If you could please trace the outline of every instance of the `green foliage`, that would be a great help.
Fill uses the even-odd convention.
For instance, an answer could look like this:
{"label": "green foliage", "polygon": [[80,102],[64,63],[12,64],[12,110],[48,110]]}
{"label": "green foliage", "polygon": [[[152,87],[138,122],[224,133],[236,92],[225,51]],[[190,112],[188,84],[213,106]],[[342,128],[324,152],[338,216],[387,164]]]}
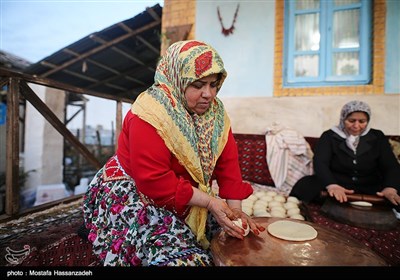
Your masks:
{"label": "green foliage", "polygon": [[[22,189],[23,188],[26,181],[28,177],[31,172],[36,172],[36,170],[30,170],[26,172],[22,169],[20,169],[19,172],[19,179],[18,181],[20,189]],[[5,172],[1,172],[0,175],[0,189],[5,189],[6,181],[6,176]]]}

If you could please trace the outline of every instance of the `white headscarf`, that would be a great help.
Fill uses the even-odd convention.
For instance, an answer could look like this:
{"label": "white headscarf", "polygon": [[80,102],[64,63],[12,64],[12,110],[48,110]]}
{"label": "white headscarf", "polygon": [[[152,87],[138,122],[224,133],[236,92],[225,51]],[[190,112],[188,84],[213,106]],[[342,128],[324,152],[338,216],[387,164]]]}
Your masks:
{"label": "white headscarf", "polygon": [[[357,100],[353,100],[345,104],[342,108],[340,116],[340,120],[339,125],[333,127],[330,129],[343,138],[346,139],[346,143],[349,148],[355,152],[356,152],[360,137],[367,134],[370,129],[369,127],[369,123],[371,116],[371,110],[368,104],[362,101]],[[360,135],[356,136],[350,134],[346,131],[344,122],[349,115],[354,112],[363,112],[367,114],[368,120],[368,125]]]}

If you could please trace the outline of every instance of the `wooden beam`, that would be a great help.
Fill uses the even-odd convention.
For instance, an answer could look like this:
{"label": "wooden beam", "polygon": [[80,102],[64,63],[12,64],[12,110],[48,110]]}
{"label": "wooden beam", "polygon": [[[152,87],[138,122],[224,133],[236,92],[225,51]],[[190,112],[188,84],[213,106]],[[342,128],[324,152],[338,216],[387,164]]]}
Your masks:
{"label": "wooden beam", "polygon": [[[105,80],[100,81],[96,79],[81,74],[70,70],[65,69],[61,71],[64,72],[70,75],[81,79],[84,80],[92,82],[94,84],[91,86],[85,88],[92,88],[100,84],[104,84],[109,87],[112,88],[122,91],[126,91],[127,89],[111,83],[107,83],[103,81]],[[50,68],[55,68],[58,66],[47,62],[43,62],[42,64]],[[90,60],[93,64],[99,64],[96,66],[100,67],[101,64],[94,61]],[[112,79],[107,79],[110,80],[115,79],[115,77],[112,77]],[[117,73],[113,73],[115,74],[119,74],[118,71]],[[86,62],[89,62],[89,60],[86,60]]]}
{"label": "wooden beam", "polygon": [[49,108],[33,91],[25,82],[21,82],[20,85],[22,95],[34,106],[53,127],[68,141],[97,169],[101,168],[101,164],[87,148],[75,137]]}
{"label": "wooden beam", "polygon": [[138,35],[138,36],[135,37],[140,41],[156,54],[159,55],[160,55],[160,50],[151,45],[149,42],[142,37]]}
{"label": "wooden beam", "polygon": [[65,125],[66,125],[78,115],[83,109],[83,107],[79,108],[81,109],[77,109],[79,110],[77,111],[68,119],[66,121]]}
{"label": "wooden beam", "polygon": [[6,222],[10,220],[15,220],[21,217],[27,216],[29,214],[33,214],[37,212],[43,211],[55,206],[60,206],[58,205],[66,204],[80,199],[85,195],[83,194],[80,194],[76,195],[72,195],[68,197],[61,199],[56,200],[35,206],[30,207],[25,209],[21,211],[17,214],[12,216],[4,214],[0,216],[0,222]]}
{"label": "wooden beam", "polygon": [[20,80],[16,78],[9,78],[9,90],[7,94],[7,98],[6,137],[6,192],[5,211],[7,215],[13,216],[19,212],[19,200],[20,196],[19,191],[20,188],[19,183],[19,86]]}
{"label": "wooden beam", "polygon": [[7,78],[3,78],[1,79],[0,80],[0,88],[4,88],[2,87],[9,83],[9,79]]}
{"label": "wooden beam", "polygon": [[[136,39],[137,39],[143,43],[145,45],[151,50],[158,55],[160,54],[160,50],[159,50],[151,45],[148,41],[145,40],[142,36],[138,35],[137,34]],[[127,32],[132,32],[133,30],[128,26],[122,22],[121,22],[117,24]]]}
{"label": "wooden beam", "polygon": [[160,21],[161,20],[158,14],[150,7],[146,8],[146,10],[153,18],[154,19],[157,21]]}
{"label": "wooden beam", "polygon": [[[122,72],[116,70],[103,64],[88,58],[84,60],[86,61],[86,62],[97,66],[98,67],[108,71],[116,75],[106,79],[102,79],[102,81],[97,82],[85,88],[89,89],[97,86],[101,84],[108,83],[114,79],[122,77],[128,80],[133,81],[139,84],[144,85],[146,84],[137,79],[131,77],[127,75]],[[63,49],[63,52],[65,52],[76,57],[80,55],[79,54],[71,50],[67,49]],[[125,90],[127,89],[122,89]]]}
{"label": "wooden beam", "polygon": [[[126,39],[141,33],[158,25],[161,24],[161,20],[158,20],[137,29],[134,32],[128,33],[104,44],[85,53],[74,59],[68,61],[56,68],[46,72],[41,75],[42,77],[46,77],[54,73],[64,69],[69,66],[92,55],[97,53],[107,48],[109,48]],[[90,37],[95,36],[96,36],[94,32]]]}
{"label": "wooden beam", "polygon": [[[61,72],[64,72],[72,76],[74,76],[80,78],[80,79],[92,82],[99,82],[98,80],[82,74],[72,71],[65,69]],[[57,68],[57,65],[50,63],[46,61],[42,62],[41,63],[41,64],[47,67],[52,68]]]}
{"label": "wooden beam", "polygon": [[61,90],[73,92],[77,94],[84,94],[98,97],[111,100],[119,100],[130,103],[135,99],[130,99],[126,98],[98,92],[91,90],[87,90],[74,86],[69,85],[65,83],[60,82],[49,79],[22,73],[11,71],[7,69],[0,67],[0,76],[20,78],[28,82],[41,85],[48,87],[60,89]]}
{"label": "wooden beam", "polygon": [[[145,68],[151,72],[155,72],[155,69],[152,67],[148,66],[141,60],[124,51],[117,47],[113,46],[109,48],[110,49],[131,60],[138,64],[147,67]],[[92,34],[91,39],[101,44],[107,44],[108,42]]]}

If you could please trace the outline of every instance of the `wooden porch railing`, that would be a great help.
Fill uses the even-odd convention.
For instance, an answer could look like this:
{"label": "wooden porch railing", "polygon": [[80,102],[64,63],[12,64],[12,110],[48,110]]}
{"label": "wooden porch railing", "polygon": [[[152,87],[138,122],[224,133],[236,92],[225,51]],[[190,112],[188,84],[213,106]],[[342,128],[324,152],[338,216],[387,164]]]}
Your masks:
{"label": "wooden porch railing", "polygon": [[[94,167],[98,169],[101,167],[99,160],[71,133],[64,123],[62,123],[52,111],[36,94],[31,88],[28,83],[36,84],[78,94],[84,94],[112,100],[116,101],[116,131],[115,135],[116,140],[121,130],[122,120],[122,102],[126,102],[131,103],[131,100],[90,90],[86,90],[52,80],[12,71],[0,67],[0,88],[7,86],[6,144],[6,181],[5,214],[0,216],[0,221],[12,219],[21,215],[20,210],[20,202],[19,169],[19,102],[22,97],[32,104],[45,119]],[[41,205],[27,209],[24,213],[35,212],[51,206],[71,200],[69,197],[64,199]],[[72,199],[82,197],[76,195]]]}

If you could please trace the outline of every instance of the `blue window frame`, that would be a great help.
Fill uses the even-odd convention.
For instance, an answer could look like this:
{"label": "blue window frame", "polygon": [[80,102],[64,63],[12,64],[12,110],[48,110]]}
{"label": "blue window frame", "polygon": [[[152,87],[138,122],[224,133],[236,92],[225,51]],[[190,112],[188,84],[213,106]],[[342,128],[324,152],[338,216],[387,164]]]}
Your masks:
{"label": "blue window frame", "polygon": [[372,10],[371,0],[285,0],[285,20],[284,71],[283,75],[285,87],[362,85],[371,82],[372,31]]}

